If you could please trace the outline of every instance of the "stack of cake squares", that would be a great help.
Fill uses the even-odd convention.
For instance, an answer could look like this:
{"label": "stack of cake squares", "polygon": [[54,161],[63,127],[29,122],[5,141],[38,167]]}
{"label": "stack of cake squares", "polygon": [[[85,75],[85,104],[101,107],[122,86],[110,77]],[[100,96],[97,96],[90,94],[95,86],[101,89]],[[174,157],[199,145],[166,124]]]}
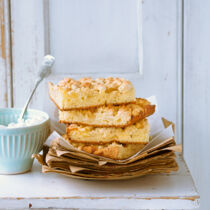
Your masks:
{"label": "stack of cake squares", "polygon": [[98,155],[117,160],[125,159],[135,154],[145,146],[149,141],[149,135],[150,127],[147,119],[146,118],[155,112],[155,106],[145,99],[135,97],[135,90],[131,82],[122,78],[100,78],[96,79],[88,78],[84,78],[77,80],[66,78],[55,85],[49,82],[49,96],[59,109],[59,123],[66,123],[66,133],[64,137],[71,145],[80,150],[93,154]]}

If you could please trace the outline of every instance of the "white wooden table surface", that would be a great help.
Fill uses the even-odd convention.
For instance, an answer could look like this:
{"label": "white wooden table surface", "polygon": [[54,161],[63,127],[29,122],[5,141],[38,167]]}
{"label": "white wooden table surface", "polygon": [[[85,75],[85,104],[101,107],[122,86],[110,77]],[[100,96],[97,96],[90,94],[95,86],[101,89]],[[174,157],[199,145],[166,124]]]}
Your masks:
{"label": "white wooden table surface", "polygon": [[11,208],[50,208],[71,208],[94,209],[192,209],[198,207],[200,198],[195,188],[190,174],[184,162],[180,156],[178,159],[180,169],[178,172],[170,175],[155,175],[147,176],[131,180],[117,181],[97,181],[77,180],[55,174],[43,174],[40,172],[41,168],[36,161],[31,172],[20,175],[0,175],[0,209]]}

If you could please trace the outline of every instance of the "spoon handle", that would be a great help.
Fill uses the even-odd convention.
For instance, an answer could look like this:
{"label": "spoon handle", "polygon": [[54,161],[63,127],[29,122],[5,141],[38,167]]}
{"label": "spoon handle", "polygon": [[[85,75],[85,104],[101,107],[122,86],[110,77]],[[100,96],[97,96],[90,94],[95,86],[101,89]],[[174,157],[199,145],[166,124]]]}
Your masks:
{"label": "spoon handle", "polygon": [[22,119],[24,115],[31,100],[39,84],[43,79],[44,78],[40,78],[39,81],[38,79],[33,90],[27,101],[24,106],[24,108],[23,108],[21,113],[19,117],[19,119]]}
{"label": "spoon handle", "polygon": [[33,90],[24,107],[21,113],[19,118],[17,119],[20,120],[23,118],[23,117],[32,98],[34,94],[36,89],[41,81],[50,74],[52,65],[54,64],[55,59],[54,57],[50,55],[46,55],[43,60],[40,70],[38,73],[38,78],[36,82],[35,86]]}

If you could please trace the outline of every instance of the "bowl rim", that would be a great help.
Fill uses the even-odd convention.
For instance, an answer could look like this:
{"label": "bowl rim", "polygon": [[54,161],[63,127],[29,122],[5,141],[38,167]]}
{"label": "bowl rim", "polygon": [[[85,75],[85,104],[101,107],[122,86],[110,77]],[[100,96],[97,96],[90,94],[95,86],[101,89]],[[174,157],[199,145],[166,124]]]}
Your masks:
{"label": "bowl rim", "polygon": [[[50,119],[49,115],[45,112],[37,109],[27,109],[28,112],[32,111],[32,112],[34,111],[42,114],[45,115],[46,118],[40,123],[33,125],[21,127],[10,128],[6,127],[4,128],[0,128],[0,132],[11,131],[24,131],[29,129],[38,128],[48,122]],[[15,111],[22,111],[22,108],[0,108],[0,113],[4,111],[10,111],[8,110]]]}

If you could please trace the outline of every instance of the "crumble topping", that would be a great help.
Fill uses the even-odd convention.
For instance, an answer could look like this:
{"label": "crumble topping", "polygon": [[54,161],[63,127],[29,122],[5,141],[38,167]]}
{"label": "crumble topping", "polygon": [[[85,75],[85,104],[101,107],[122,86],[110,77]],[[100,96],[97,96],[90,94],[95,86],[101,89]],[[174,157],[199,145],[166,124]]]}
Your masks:
{"label": "crumble topping", "polygon": [[89,77],[88,78],[84,78],[77,80],[70,78],[66,78],[63,80],[59,82],[57,86],[60,87],[67,88],[70,92],[71,90],[86,89],[90,89],[97,90],[100,92],[107,92],[116,91],[124,92],[129,91],[129,90],[134,88],[131,82],[122,78],[112,78],[114,77],[103,78],[93,79]]}

